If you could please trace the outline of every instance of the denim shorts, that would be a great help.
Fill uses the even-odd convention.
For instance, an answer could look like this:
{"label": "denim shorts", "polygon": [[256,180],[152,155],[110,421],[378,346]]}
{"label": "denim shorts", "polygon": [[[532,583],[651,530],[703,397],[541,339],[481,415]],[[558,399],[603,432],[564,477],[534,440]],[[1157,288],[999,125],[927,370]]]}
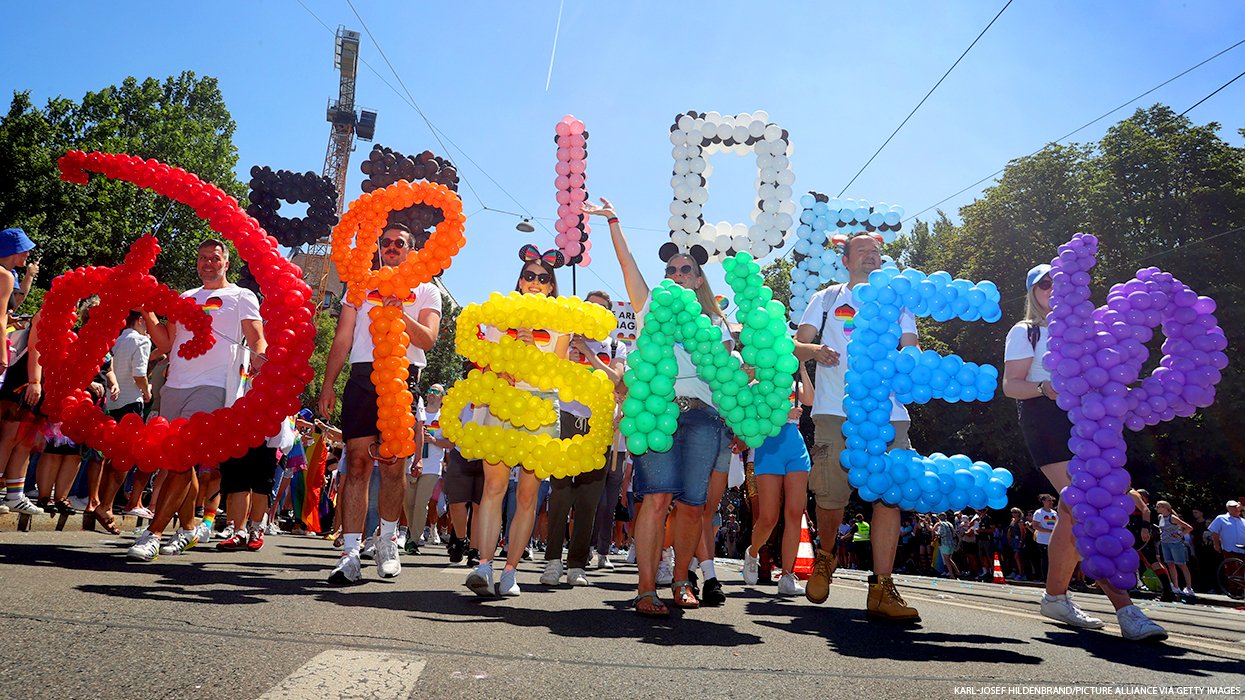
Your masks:
{"label": "denim shorts", "polygon": [[1188,552],[1184,542],[1165,542],[1161,543],[1162,557],[1163,561],[1168,564],[1188,564]]}
{"label": "denim shorts", "polygon": [[649,452],[634,456],[633,471],[634,476],[633,489],[638,497],[656,494],[672,494],[677,501],[692,506],[702,506],[706,502],[709,477],[716,463],[725,439],[725,429],[715,410],[704,408],[697,408],[680,414],[672,448],[665,452]]}

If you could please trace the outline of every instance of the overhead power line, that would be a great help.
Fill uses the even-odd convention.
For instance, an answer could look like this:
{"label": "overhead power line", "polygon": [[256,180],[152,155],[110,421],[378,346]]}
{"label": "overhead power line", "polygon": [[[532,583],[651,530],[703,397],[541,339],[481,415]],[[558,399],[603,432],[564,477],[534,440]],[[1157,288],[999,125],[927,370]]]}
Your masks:
{"label": "overhead power line", "polygon": [[1181,117],[1185,116],[1191,111],[1213,96],[1227,87],[1245,75],[1245,71],[1243,71],[1200,100],[1180,114]]}
{"label": "overhead power line", "polygon": [[950,67],[879,147],[844,187],[836,197],[840,198],[891,141],[958,65],[1011,4],[1013,0],[1008,1],[962,53]]}
{"label": "overhead power line", "polygon": [[[1154,92],[1208,63],[1233,50],[1245,43],[1245,39],[1241,40],[1138,95],[1091,120],[1061,137],[1052,141],[1047,141],[1043,146],[1023,157],[1029,157],[1038,153],[1051,143],[1059,143]],[[921,215],[997,176],[1005,170],[1005,166],[933,204],[907,217],[905,222],[914,220]],[[1212,93],[1184,113],[1186,113],[1216,93]],[[1220,90],[1241,76],[1239,76],[1221,87]]]}

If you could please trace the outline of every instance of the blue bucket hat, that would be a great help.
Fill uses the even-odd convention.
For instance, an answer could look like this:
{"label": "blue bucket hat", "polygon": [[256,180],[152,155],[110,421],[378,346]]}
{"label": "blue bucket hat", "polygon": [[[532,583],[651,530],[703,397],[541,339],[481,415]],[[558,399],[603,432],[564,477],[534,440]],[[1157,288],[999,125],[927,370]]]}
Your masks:
{"label": "blue bucket hat", "polygon": [[8,228],[0,232],[0,257],[6,257],[29,251],[35,248],[35,245],[21,228]]}
{"label": "blue bucket hat", "polygon": [[1051,271],[1051,265],[1047,264],[1040,264],[1033,267],[1028,271],[1026,279],[1026,291],[1031,290],[1033,286]]}

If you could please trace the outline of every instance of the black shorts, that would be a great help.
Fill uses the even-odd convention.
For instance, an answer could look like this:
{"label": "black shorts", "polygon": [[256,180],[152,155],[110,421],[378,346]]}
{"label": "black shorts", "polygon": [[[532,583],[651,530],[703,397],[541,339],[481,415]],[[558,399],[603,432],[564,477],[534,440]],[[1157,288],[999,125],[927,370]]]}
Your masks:
{"label": "black shorts", "polygon": [[482,498],[484,483],[483,460],[467,460],[456,450],[451,450],[448,454],[442,477],[442,489],[449,504],[469,503],[479,503]]}
{"label": "black shorts", "polygon": [[274,475],[277,461],[275,448],[263,445],[252,448],[241,458],[227,460],[218,467],[221,476],[220,491],[222,495],[247,492],[263,494],[266,496],[271,493],[274,481]]}
{"label": "black shorts", "polygon": [[[343,393],[341,415],[341,430],[343,440],[366,437],[374,437],[379,435],[377,424],[378,417],[377,394],[371,378],[372,370],[372,363],[355,363],[350,366],[350,373]],[[421,369],[411,364],[407,383],[414,397],[419,395],[418,385]]]}
{"label": "black shorts", "polygon": [[1019,421],[1024,441],[1035,466],[1039,468],[1051,464],[1069,461],[1074,457],[1068,445],[1072,429],[1072,425],[1065,411],[1059,407],[1055,401],[1043,396],[1017,401]]}
{"label": "black shorts", "polygon": [[136,401],[125,405],[107,412],[110,417],[119,422],[120,422],[125,415],[132,414],[142,417],[144,412],[144,404],[140,401]]}
{"label": "black shorts", "polygon": [[14,403],[21,409],[39,417],[45,416],[41,410],[43,397],[32,407],[24,401],[24,393],[29,378],[28,369],[28,363],[29,353],[23,353],[16,363],[7,368],[3,381],[0,385],[0,400]]}

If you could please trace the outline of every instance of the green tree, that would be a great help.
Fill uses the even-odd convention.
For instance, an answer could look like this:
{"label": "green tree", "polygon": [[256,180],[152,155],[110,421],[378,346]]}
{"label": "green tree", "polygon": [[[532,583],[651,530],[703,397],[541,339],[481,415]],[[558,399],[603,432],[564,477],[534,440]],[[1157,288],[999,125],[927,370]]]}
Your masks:
{"label": "green tree", "polygon": [[137,155],[184,168],[236,197],[245,195],[245,186],[233,176],[238,154],[233,142],[235,125],[214,77],[200,78],[190,71],[163,80],[126,78],[121,84],[86,94],[79,103],[60,97],[50,99],[42,110],[33,105],[28,92],[15,92],[8,113],[0,119],[0,178],[0,223],[24,228],[36,241],[44,261],[38,283],[44,287],[64,270],[83,265],[113,265],[119,263],[137,236],[157,230],[163,250],[154,270],[156,277],[175,288],[195,287],[197,280],[192,262],[197,242],[214,234],[193,210],[130,184],[94,177],[87,187],[61,182],[55,161],[66,151],[74,148]]}
{"label": "green tree", "polygon": [[457,321],[461,308],[452,304],[448,296],[443,294],[441,330],[436,343],[427,354],[427,365],[421,379],[421,389],[425,390],[434,383],[439,383],[448,388],[461,377],[464,358],[456,352]]}

